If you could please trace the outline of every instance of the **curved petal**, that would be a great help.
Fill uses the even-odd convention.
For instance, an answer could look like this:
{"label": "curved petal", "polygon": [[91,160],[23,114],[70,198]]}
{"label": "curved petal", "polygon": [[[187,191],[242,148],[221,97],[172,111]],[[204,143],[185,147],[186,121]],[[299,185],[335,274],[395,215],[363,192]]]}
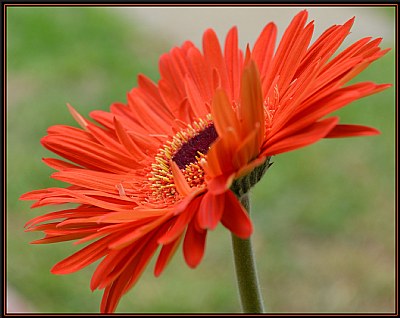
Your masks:
{"label": "curved petal", "polygon": [[264,155],[269,156],[294,150],[311,144],[316,142],[327,135],[331,131],[338,121],[338,117],[332,117],[313,124],[299,132],[293,135],[283,139],[274,143],[269,146],[268,141],[265,147]]}
{"label": "curved petal", "polygon": [[159,244],[165,244],[163,245],[169,244],[183,234],[184,231],[193,218],[193,217],[197,212],[199,208],[201,197],[197,198],[190,202],[190,204],[175,218],[174,222],[165,234],[160,237],[158,241]]}
{"label": "curved petal", "polygon": [[198,223],[201,228],[213,230],[218,224],[221,218],[224,211],[225,198],[225,194],[215,195],[209,192],[207,192],[202,199],[197,216]]}
{"label": "curved petal", "polygon": [[82,249],[70,256],[54,265],[51,271],[54,274],[66,274],[75,272],[87,266],[96,261],[100,258],[107,254],[108,250],[107,243],[111,241],[113,237],[105,237],[93,243]]}
{"label": "curved petal", "polygon": [[194,268],[200,263],[203,257],[204,253],[206,238],[207,230],[198,230],[195,224],[195,220],[194,219],[189,223],[186,234],[184,239],[183,248],[184,257],[186,262],[189,267]]}
{"label": "curved petal", "polygon": [[260,71],[260,73],[264,75],[268,73],[269,69],[271,66],[271,61],[273,56],[276,38],[277,33],[277,29],[275,23],[270,23],[265,26],[260,35],[257,39],[254,45],[253,49],[252,56],[256,63]]}
{"label": "curved petal", "polygon": [[224,213],[220,222],[234,234],[240,238],[245,239],[249,238],[253,231],[253,227],[250,219],[247,213],[240,203],[236,197],[230,190],[225,193],[225,208]]}
{"label": "curved petal", "polygon": [[372,127],[365,126],[359,125],[346,125],[340,124],[342,125],[337,125],[324,137],[327,138],[336,138],[347,137],[364,136],[368,136],[377,135],[381,133],[380,131]]}
{"label": "curved petal", "polygon": [[170,243],[166,245],[163,245],[163,246],[157,259],[157,261],[154,270],[154,274],[156,277],[160,276],[163,271],[168,264],[172,257],[176,251],[181,241],[182,237],[183,236],[179,236],[179,237]]}
{"label": "curved petal", "polygon": [[265,132],[264,105],[262,94],[261,84],[257,67],[253,59],[251,60],[248,66],[246,66],[243,72],[241,80],[241,102],[239,107],[239,118],[243,127],[241,133],[242,138],[250,134],[254,130],[256,126],[259,126],[260,128],[257,134],[258,148],[262,144]]}
{"label": "curved petal", "polygon": [[203,46],[204,56],[206,61],[209,65],[211,69],[215,69],[218,73],[221,81],[221,85],[223,89],[230,93],[230,86],[228,78],[226,66],[219,42],[216,34],[213,29],[209,29],[204,32],[203,39]]}
{"label": "curved petal", "polygon": [[226,62],[226,66],[230,88],[229,96],[231,97],[231,100],[238,100],[239,96],[239,91],[240,83],[239,83],[241,68],[241,63],[240,59],[241,57],[241,53],[238,47],[238,36],[237,27],[232,27],[228,33],[226,38],[224,52],[224,57]]}

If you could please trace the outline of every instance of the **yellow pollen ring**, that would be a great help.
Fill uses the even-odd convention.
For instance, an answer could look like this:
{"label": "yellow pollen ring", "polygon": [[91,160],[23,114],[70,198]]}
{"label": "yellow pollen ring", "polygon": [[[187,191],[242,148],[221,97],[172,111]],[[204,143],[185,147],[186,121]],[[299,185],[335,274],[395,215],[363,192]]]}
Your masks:
{"label": "yellow pollen ring", "polygon": [[[169,163],[177,152],[179,151],[184,144],[204,130],[212,123],[212,119],[211,114],[208,114],[205,119],[200,119],[191,124],[188,125],[187,128],[176,133],[171,140],[166,141],[157,154],[148,177],[149,184],[152,191],[152,201],[164,201],[174,199],[176,199],[178,195],[175,185],[171,168]],[[196,155],[196,162],[186,165],[185,169],[181,169],[184,176],[190,187],[198,187],[204,185],[204,172],[202,165],[206,160],[206,155],[199,152],[197,157]]]}

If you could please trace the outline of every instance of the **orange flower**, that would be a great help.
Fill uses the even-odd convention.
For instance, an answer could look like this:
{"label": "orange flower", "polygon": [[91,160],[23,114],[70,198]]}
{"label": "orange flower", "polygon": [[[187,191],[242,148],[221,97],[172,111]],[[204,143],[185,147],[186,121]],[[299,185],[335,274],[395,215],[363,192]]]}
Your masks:
{"label": "orange flower", "polygon": [[95,122],[85,119],[70,106],[70,111],[82,129],[60,125],[51,127],[42,141],[44,147],[70,161],[47,158],[43,162],[58,171],[51,176],[72,185],[66,188],[49,188],[25,193],[20,199],[37,201],[32,207],[70,203],[77,203],[77,207],[50,213],[34,218],[27,223],[27,231],[43,231],[46,236],[32,243],[49,243],[72,240],[78,244],[94,241],[54,266],[51,271],[56,274],[72,273],[102,258],[93,275],[90,285],[91,289],[105,289],[101,307],[101,312],[113,312],[122,296],[133,286],[155,252],[161,247],[153,273],[159,276],[183,239],[183,256],[190,267],[197,267],[203,256],[207,232],[215,228],[220,222],[239,238],[248,238],[252,232],[251,220],[237,198],[257,182],[268,167],[271,156],[309,145],[323,138],[372,135],[379,133],[376,129],[364,126],[339,124],[339,117],[324,117],[355,100],[380,91],[390,86],[366,82],[343,86],[352,78],[388,51],[379,49],[380,39],[363,38],[332,58],[334,54],[349,32],[354,20],[330,27],[310,46],[314,22],[306,24],[307,12],[302,10],[290,23],[275,53],[276,26],[272,23],[266,25],[251,50],[248,46],[244,54],[238,47],[237,28],[232,28],[228,33],[223,52],[213,29],[206,30],[203,39],[203,53],[190,42],[185,42],[180,48],[176,47],[161,57],[159,65],[161,78],[157,85],[141,74],[138,78],[138,87],[129,91],[127,105],[119,103],[111,104],[111,112],[95,111],[89,115]]}

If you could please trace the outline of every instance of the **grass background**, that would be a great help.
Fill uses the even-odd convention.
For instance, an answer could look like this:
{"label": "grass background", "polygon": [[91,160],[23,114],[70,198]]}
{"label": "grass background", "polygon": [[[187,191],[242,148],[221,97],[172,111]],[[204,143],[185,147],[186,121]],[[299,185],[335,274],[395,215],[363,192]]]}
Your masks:
{"label": "grass background", "polygon": [[[324,140],[309,147],[275,157],[274,164],[252,193],[253,203],[252,217],[255,227],[253,238],[260,279],[268,312],[393,312],[395,285],[395,112],[394,87],[356,102],[338,112],[343,122],[370,125],[382,130],[382,134],[374,137]],[[157,62],[159,55],[178,43],[168,43],[147,32],[144,27],[122,19],[113,12],[97,8],[68,8],[12,7],[7,9],[7,262],[7,281],[41,313],[73,313],[98,312],[102,291],[90,292],[89,282],[96,263],[77,273],[63,276],[53,275],[48,271],[54,264],[77,249],[70,243],[43,245],[29,245],[30,241],[42,236],[37,233],[24,233],[23,224],[33,217],[51,211],[49,207],[30,211],[30,203],[17,200],[21,194],[34,189],[65,185],[48,177],[52,171],[41,162],[41,158],[53,156],[39,144],[50,125],[65,124],[76,126],[65,105],[68,101],[84,116],[97,109],[107,109],[113,101],[125,101],[126,92],[136,85],[136,74],[144,73],[156,81],[158,77]],[[229,233],[220,226],[208,235],[206,253],[203,261],[195,271],[185,265],[180,249],[161,277],[152,277],[153,261],[137,284],[121,301],[117,312],[240,312],[234,276]],[[374,63],[358,77],[356,81],[371,80],[380,83],[394,83],[394,51]],[[382,47],[394,47],[393,43],[384,42]],[[393,10],[388,10],[388,19],[393,19]]]}

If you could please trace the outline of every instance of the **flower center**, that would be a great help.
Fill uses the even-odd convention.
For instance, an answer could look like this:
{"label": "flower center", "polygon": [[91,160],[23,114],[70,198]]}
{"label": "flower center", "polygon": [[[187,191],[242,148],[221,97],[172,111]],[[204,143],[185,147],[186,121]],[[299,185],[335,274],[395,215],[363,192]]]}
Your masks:
{"label": "flower center", "polygon": [[185,169],[186,166],[191,164],[197,162],[197,157],[201,154],[206,154],[210,146],[215,140],[218,136],[213,123],[212,123],[202,131],[190,139],[185,143],[182,146],[175,154],[172,159],[177,164],[180,169]]}
{"label": "flower center", "polygon": [[204,171],[202,167],[199,163],[201,159],[206,158],[206,155],[212,143],[217,139],[218,135],[212,122],[210,114],[204,119],[200,119],[179,132],[162,146],[157,154],[148,178],[151,190],[151,194],[149,200],[151,202],[158,202],[163,201],[166,203],[174,202],[179,196],[176,189],[170,163],[172,159],[181,170],[190,187],[198,187],[204,185]]}

